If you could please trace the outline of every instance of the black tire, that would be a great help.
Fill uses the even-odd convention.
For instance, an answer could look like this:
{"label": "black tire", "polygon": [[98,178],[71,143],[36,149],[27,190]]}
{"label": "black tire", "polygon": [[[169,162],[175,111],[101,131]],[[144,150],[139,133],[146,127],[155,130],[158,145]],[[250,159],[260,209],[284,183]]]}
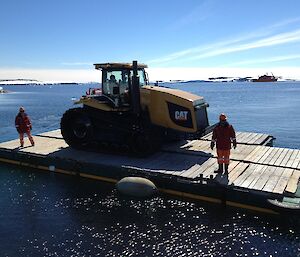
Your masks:
{"label": "black tire", "polygon": [[161,130],[153,126],[152,127],[146,130],[140,132],[134,133],[131,137],[131,141],[130,143],[132,151],[136,156],[140,157],[144,157],[152,154],[160,150],[162,141],[162,135]]}
{"label": "black tire", "polygon": [[68,145],[72,147],[81,149],[92,143],[93,139],[93,128],[91,120],[85,113],[82,108],[69,109],[69,110],[65,112],[61,120],[61,133],[64,139]]}

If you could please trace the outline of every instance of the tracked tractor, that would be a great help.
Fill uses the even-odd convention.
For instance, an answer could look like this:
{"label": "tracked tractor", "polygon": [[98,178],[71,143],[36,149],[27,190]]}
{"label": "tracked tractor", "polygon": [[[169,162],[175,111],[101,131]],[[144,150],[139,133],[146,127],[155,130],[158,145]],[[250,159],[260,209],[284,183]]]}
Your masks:
{"label": "tracked tractor", "polygon": [[76,103],[82,105],[81,107],[70,109],[65,112],[61,120],[61,132],[64,139],[69,146],[76,148],[85,149],[99,144],[124,146],[137,155],[142,156],[150,154],[160,149],[161,145],[164,141],[187,136],[198,137],[202,135],[209,130],[209,124],[206,109],[208,105],[202,97],[186,92],[180,90],[157,86],[150,85],[145,71],[146,65],[137,63],[137,60],[130,63],[108,63],[94,64],[95,68],[102,71],[102,88],[96,91],[90,92],[80,98]]}

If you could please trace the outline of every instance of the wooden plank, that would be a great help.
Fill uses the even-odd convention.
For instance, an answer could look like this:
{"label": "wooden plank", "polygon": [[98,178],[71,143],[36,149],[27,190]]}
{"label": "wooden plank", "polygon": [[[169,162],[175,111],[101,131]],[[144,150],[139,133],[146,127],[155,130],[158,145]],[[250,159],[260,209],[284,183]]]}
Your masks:
{"label": "wooden plank", "polygon": [[266,159],[264,163],[264,164],[269,165],[272,160],[277,153],[279,152],[280,148],[272,148],[272,150],[269,155]]}
{"label": "wooden plank", "polygon": [[244,137],[243,138],[243,142],[244,144],[248,144],[248,143],[255,135],[255,133],[248,133],[250,132],[246,133]]}
{"label": "wooden plank", "polygon": [[294,161],[292,165],[293,169],[294,168],[300,169],[300,150],[298,150],[298,152],[297,156]]}
{"label": "wooden plank", "polygon": [[229,180],[229,182],[232,184],[234,180],[242,174],[245,170],[246,169],[248,168],[249,164],[247,163],[240,162],[229,172],[228,176]]}
{"label": "wooden plank", "polygon": [[167,166],[164,168],[169,169],[169,167],[176,172],[177,172],[177,174],[182,172],[183,170],[187,170],[194,166],[196,162],[197,163],[199,164],[199,159],[203,159],[196,156],[192,155],[191,156],[181,155],[179,157],[175,154],[171,154],[171,158],[170,158],[167,160],[168,162]]}
{"label": "wooden plank", "polygon": [[173,175],[176,176],[185,177],[189,177],[189,174],[193,173],[193,172],[201,167],[201,164],[196,163],[196,164],[193,165],[193,166],[186,170],[181,171],[180,173],[175,173],[174,171]]}
{"label": "wooden plank", "polygon": [[214,172],[218,169],[218,165],[213,164],[213,165],[207,168],[206,169],[206,170],[202,172],[204,178],[211,178],[211,175],[213,178],[218,174],[220,173],[216,173]]}
{"label": "wooden plank", "polygon": [[236,149],[231,149],[231,156],[230,154],[231,159],[240,160],[244,160],[247,155],[248,155],[250,151],[252,151],[251,147],[245,145],[239,144],[241,145],[238,145]]}
{"label": "wooden plank", "polygon": [[159,173],[171,175],[169,174],[176,174],[181,172],[188,167],[190,167],[194,161],[194,156],[192,156],[188,158],[187,159],[185,155],[177,155],[175,156],[169,153],[160,153],[159,155],[157,154],[153,156],[143,160],[135,160],[130,166],[130,167],[134,167],[149,172]]}
{"label": "wooden plank", "polygon": [[265,140],[269,137],[269,135],[263,134],[261,134],[260,137],[259,136],[253,144],[255,144],[262,145]]}
{"label": "wooden plank", "polygon": [[295,158],[291,166],[293,168],[297,169],[300,161],[300,151],[298,150],[297,156]]}
{"label": "wooden plank", "polygon": [[244,137],[244,142],[245,144],[249,144],[249,141],[257,134],[255,133],[249,132],[248,131],[247,136]]}
{"label": "wooden plank", "polygon": [[253,138],[252,136],[251,140],[248,141],[248,144],[261,144],[256,142],[262,137],[262,134],[254,133],[253,134]]}
{"label": "wooden plank", "polygon": [[276,167],[275,171],[274,172],[265,185],[262,190],[262,191],[267,192],[272,192],[280,178],[282,174],[285,169],[285,168],[280,167]]}
{"label": "wooden plank", "polygon": [[258,133],[257,138],[256,136],[253,142],[251,142],[251,144],[258,145],[262,145],[265,140],[269,137],[269,135]]}
{"label": "wooden plank", "polygon": [[243,132],[237,137],[237,142],[241,143],[245,143],[246,141],[246,139],[249,135],[249,133]]}
{"label": "wooden plank", "polygon": [[193,143],[189,146],[192,147],[197,146],[199,144],[205,141],[203,140],[196,139],[191,141]]}
{"label": "wooden plank", "polygon": [[286,165],[288,161],[291,157],[293,153],[293,149],[287,149],[287,153],[282,161],[279,165],[283,167],[286,167]]}
{"label": "wooden plank", "polygon": [[259,159],[259,163],[264,164],[266,159],[268,158],[271,153],[273,149],[272,147],[266,147],[266,149],[268,149],[266,153],[265,151],[265,154]]}
{"label": "wooden plank", "polygon": [[282,194],[284,191],[293,172],[293,169],[291,169],[285,168],[282,174],[273,190],[273,194],[274,193]]}
{"label": "wooden plank", "polygon": [[208,141],[202,141],[203,143],[198,146],[197,150],[200,151],[205,152],[205,153],[211,150],[210,147],[210,142]]}
{"label": "wooden plank", "polygon": [[255,183],[254,181],[258,181],[257,180],[261,174],[266,168],[266,166],[264,165],[257,165],[255,169],[253,169],[249,176],[244,180],[245,181],[241,183],[240,186],[246,188],[250,188],[248,187],[252,184],[256,184]]}
{"label": "wooden plank", "polygon": [[272,158],[268,164],[270,165],[274,165],[275,163],[276,162],[283,151],[284,149],[283,148],[279,148],[279,149],[276,153]]}
{"label": "wooden plank", "polygon": [[199,177],[201,173],[202,174],[204,178],[209,178],[209,176],[204,176],[205,173],[209,173],[207,171],[209,170],[215,172],[213,171],[218,169],[217,160],[214,158],[210,158],[208,162],[205,163],[205,165],[203,165],[197,170],[193,173],[190,175],[194,178]]}
{"label": "wooden plank", "polygon": [[236,132],[236,137],[237,137],[243,133],[244,132],[238,132],[240,131]]}
{"label": "wooden plank", "polygon": [[196,173],[197,174],[204,172],[202,171],[204,170],[208,167],[214,164],[215,162],[216,164],[216,160],[212,158],[210,158],[208,159],[199,166],[198,165],[197,169],[193,169],[185,171],[184,171],[178,175],[182,177],[194,178],[195,176],[196,175],[192,175]]}
{"label": "wooden plank", "polygon": [[209,145],[210,147],[210,142],[206,141],[201,141],[201,142],[198,146],[199,149],[203,150],[203,149],[208,147]]}
{"label": "wooden plank", "polygon": [[240,143],[239,138],[242,133],[243,132],[236,132],[236,139],[237,143]]}
{"label": "wooden plank", "polygon": [[293,193],[293,194],[297,191],[300,175],[300,170],[295,170],[294,168],[293,173],[289,179],[288,183],[285,189],[285,192],[289,193]]}
{"label": "wooden plank", "polygon": [[241,162],[236,161],[232,161],[230,164],[228,172],[229,172],[229,174],[224,174],[214,173],[210,176],[212,176],[214,180],[223,185],[228,185],[230,184],[229,179],[229,175],[232,170],[236,168],[235,167]]}
{"label": "wooden plank", "polygon": [[253,151],[256,146],[242,145],[237,146],[240,147],[240,146],[242,147],[241,156],[241,160],[245,160],[246,157]]}
{"label": "wooden plank", "polygon": [[230,174],[240,162],[238,161],[230,161],[230,163],[228,169],[228,173]]}
{"label": "wooden plank", "polygon": [[[216,168],[214,169],[207,169],[203,174],[204,177],[211,178],[215,179],[217,176],[221,176],[220,175],[219,173],[215,173]],[[237,161],[231,161],[229,165],[228,172],[229,173],[241,162]],[[223,175],[225,174],[224,172]]]}
{"label": "wooden plank", "polygon": [[292,154],[290,158],[286,164],[285,166],[288,167],[292,167],[293,163],[295,160],[298,154],[298,150],[294,149],[292,149]]}
{"label": "wooden plank", "polygon": [[261,145],[262,139],[261,140],[262,136],[264,138],[263,134],[259,133],[257,133],[255,137],[254,137],[252,142],[250,143],[256,145]]}
{"label": "wooden plank", "polygon": [[190,177],[190,173],[191,174],[196,170],[200,168],[208,159],[204,157],[201,157],[199,161],[191,167],[189,169],[183,170],[175,175],[178,175],[176,176],[186,177]]}
{"label": "wooden plank", "polygon": [[186,143],[179,147],[182,149],[184,149],[188,148],[193,145],[193,143],[197,140],[190,140],[192,141],[187,141]]}
{"label": "wooden plank", "polygon": [[[260,133],[248,132],[236,132],[236,139],[239,144],[253,145],[257,144],[258,145],[262,145],[262,141],[263,143],[269,136],[270,135]],[[212,137],[212,132],[200,138],[200,140],[206,141],[210,141]]]}
{"label": "wooden plank", "polygon": [[261,150],[256,153],[256,155],[252,160],[252,162],[256,163],[260,163],[259,160],[267,153],[269,149],[267,147],[263,147]]}
{"label": "wooden plank", "polygon": [[211,132],[206,135],[200,138],[200,139],[207,140],[211,140],[212,136],[212,132]]}
{"label": "wooden plank", "polygon": [[198,150],[202,147],[200,146],[206,143],[206,141],[196,140],[195,140],[192,145],[191,144],[188,150],[191,151],[200,151]]}
{"label": "wooden plank", "polygon": [[283,150],[279,156],[278,157],[275,163],[273,164],[276,166],[282,166],[280,165],[281,163],[284,159],[288,152],[288,149],[283,149]]}
{"label": "wooden plank", "polygon": [[273,143],[276,138],[270,135],[269,135],[265,141],[261,143],[263,144],[261,145],[268,146],[273,146]]}
{"label": "wooden plank", "polygon": [[243,144],[248,144],[249,140],[253,137],[253,133],[247,133],[249,132],[245,133],[244,134],[244,135],[241,140]]}
{"label": "wooden plank", "polygon": [[259,165],[255,164],[250,164],[248,168],[239,176],[233,181],[233,182],[235,186],[239,186],[239,188],[242,184],[251,174],[257,167]]}
{"label": "wooden plank", "polygon": [[254,185],[260,180],[261,176],[263,176],[264,172],[267,170],[268,166],[266,165],[258,165],[260,166],[260,170],[259,168],[256,173],[251,175],[251,176],[255,176],[255,177],[252,181],[248,186],[249,189],[253,189]]}
{"label": "wooden plank", "polygon": [[[20,152],[32,154],[35,154],[46,155],[61,151],[63,149],[69,148],[69,147],[65,142],[63,139],[58,138],[54,138],[40,137],[34,136],[35,143],[35,147],[29,147],[29,143],[26,139],[25,143],[25,147],[17,150]],[[15,140],[6,142],[0,144],[0,147],[11,150],[14,150],[18,148],[20,143],[19,140]]]}
{"label": "wooden plank", "polygon": [[265,185],[270,178],[272,175],[273,177],[274,170],[275,172],[276,167],[271,166],[267,166],[267,167],[261,175],[260,177],[254,185],[251,185],[251,188],[257,190],[262,190]]}
{"label": "wooden plank", "polygon": [[250,161],[255,157],[256,153],[262,149],[264,147],[260,146],[256,146],[250,154],[246,156],[244,160],[246,161]]}
{"label": "wooden plank", "polygon": [[53,139],[51,138],[56,139],[63,139],[62,134],[61,136],[61,131],[62,130],[58,129],[56,130],[55,130],[43,133],[36,135],[34,136],[37,137],[47,137]]}
{"label": "wooden plank", "polygon": [[236,149],[231,149],[230,152],[230,159],[239,160],[240,160],[243,155],[243,145],[238,145]]}
{"label": "wooden plank", "polygon": [[236,132],[236,141],[239,143],[243,143],[242,139],[244,136],[244,132]]}

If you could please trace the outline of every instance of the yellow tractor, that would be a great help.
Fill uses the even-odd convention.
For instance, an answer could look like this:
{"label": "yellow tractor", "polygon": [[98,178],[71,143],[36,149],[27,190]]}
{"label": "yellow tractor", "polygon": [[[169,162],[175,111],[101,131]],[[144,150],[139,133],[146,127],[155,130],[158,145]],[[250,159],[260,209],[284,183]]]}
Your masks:
{"label": "yellow tractor", "polygon": [[102,86],[101,90],[90,92],[80,98],[76,103],[82,105],[82,107],[70,109],[65,112],[61,120],[61,132],[66,143],[72,147],[77,148],[84,149],[94,145],[107,144],[125,146],[137,155],[144,156],[152,153],[160,149],[162,143],[167,140],[183,137],[199,137],[210,130],[206,109],[208,105],[202,97],[186,92],[180,90],[157,86],[150,85],[145,71],[146,65],[137,63],[137,60],[130,63],[108,63],[94,64],[95,68],[102,71]]}

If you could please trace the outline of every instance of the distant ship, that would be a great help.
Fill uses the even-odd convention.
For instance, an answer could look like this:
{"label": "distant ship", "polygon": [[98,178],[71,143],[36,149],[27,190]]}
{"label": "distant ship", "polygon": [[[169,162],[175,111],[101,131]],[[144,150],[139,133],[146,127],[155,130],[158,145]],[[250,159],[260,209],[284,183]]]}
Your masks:
{"label": "distant ship", "polygon": [[3,87],[0,86],[0,94],[5,93],[9,92],[5,90],[4,91]]}
{"label": "distant ship", "polygon": [[273,75],[264,74],[266,75],[261,76],[260,75],[258,79],[253,79],[252,82],[274,82],[278,80],[278,77],[276,77],[272,74]]}

